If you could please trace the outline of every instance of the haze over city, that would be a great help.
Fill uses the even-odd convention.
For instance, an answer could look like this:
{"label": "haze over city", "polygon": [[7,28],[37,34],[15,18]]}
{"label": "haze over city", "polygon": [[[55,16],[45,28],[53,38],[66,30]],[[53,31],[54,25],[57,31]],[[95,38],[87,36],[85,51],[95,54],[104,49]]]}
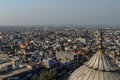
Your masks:
{"label": "haze over city", "polygon": [[120,20],[120,0],[0,0],[0,25],[33,25],[50,24],[87,24],[120,24],[119,22]]}

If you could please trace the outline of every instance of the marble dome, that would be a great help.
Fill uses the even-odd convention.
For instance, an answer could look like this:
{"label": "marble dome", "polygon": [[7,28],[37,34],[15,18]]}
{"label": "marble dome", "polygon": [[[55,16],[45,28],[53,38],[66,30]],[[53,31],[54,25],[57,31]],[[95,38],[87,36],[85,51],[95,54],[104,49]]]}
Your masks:
{"label": "marble dome", "polygon": [[67,79],[70,80],[120,80],[120,73],[116,72],[117,68],[118,69],[116,65],[115,66],[106,54],[101,54],[99,50],[98,53],[97,53],[92,57],[90,61],[89,61],[79,68],[73,72],[69,78]]}

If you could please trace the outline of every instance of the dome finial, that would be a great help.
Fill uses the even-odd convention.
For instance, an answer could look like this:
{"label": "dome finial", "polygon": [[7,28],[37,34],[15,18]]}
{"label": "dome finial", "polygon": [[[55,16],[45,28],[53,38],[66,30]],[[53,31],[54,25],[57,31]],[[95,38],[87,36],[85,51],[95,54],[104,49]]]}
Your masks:
{"label": "dome finial", "polygon": [[103,40],[102,33],[102,29],[100,29],[100,35],[98,41],[99,39],[99,43],[98,48],[101,52],[99,53],[103,53],[103,43],[102,45]]}

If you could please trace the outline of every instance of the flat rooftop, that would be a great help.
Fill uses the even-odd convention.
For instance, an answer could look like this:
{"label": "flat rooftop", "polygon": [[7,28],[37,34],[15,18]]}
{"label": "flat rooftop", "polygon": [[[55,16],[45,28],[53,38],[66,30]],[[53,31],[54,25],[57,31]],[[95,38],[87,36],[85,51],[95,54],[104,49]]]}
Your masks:
{"label": "flat rooftop", "polygon": [[16,75],[22,73],[32,70],[32,69],[25,67],[15,70],[12,71],[5,74],[1,74],[0,77],[1,78],[3,79],[6,78]]}

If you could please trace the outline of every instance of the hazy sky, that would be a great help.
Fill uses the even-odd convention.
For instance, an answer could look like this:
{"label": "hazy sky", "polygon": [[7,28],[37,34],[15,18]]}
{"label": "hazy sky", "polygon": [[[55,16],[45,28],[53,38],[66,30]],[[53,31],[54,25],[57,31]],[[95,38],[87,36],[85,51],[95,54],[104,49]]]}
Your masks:
{"label": "hazy sky", "polygon": [[32,25],[49,24],[120,24],[120,0],[0,0],[0,25]]}

